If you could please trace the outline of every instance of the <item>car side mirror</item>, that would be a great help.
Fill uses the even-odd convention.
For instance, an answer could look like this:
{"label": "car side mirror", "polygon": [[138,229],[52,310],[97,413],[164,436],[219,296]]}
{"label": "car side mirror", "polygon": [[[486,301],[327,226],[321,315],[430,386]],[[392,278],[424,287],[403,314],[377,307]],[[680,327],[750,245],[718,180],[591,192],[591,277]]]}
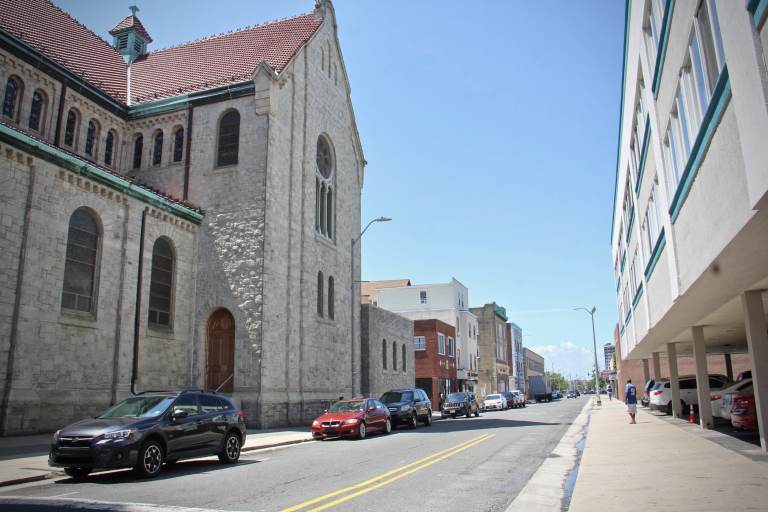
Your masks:
{"label": "car side mirror", "polygon": [[372,412],[376,410],[376,407],[374,406],[372,406],[367,409],[367,412]]}
{"label": "car side mirror", "polygon": [[188,411],[181,409],[175,409],[172,413],[171,417],[174,421],[188,417],[189,415]]}

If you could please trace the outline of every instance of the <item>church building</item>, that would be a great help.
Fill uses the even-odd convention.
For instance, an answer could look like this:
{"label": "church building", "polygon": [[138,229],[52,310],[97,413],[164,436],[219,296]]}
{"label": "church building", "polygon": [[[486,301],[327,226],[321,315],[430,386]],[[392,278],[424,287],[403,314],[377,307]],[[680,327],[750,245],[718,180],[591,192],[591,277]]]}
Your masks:
{"label": "church building", "polygon": [[239,401],[251,428],[304,424],[320,411],[324,401],[361,392],[360,301],[355,289],[360,280],[359,225],[365,161],[357,129],[331,1],[317,0],[313,12],[247,27],[162,49],[152,49],[152,36],[135,12],[115,24],[107,42],[48,0],[0,0],[0,394],[0,433],[4,435],[48,431],[103,410],[116,401],[141,391],[192,388],[217,389]]}

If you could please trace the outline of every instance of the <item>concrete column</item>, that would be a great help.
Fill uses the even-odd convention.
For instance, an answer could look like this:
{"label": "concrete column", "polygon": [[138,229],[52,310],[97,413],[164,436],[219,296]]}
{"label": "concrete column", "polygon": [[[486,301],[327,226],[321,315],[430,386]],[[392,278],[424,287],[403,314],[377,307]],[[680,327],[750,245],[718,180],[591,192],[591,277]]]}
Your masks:
{"label": "concrete column", "polygon": [[699,407],[699,421],[702,428],[709,429],[713,428],[713,422],[710,395],[710,389],[708,379],[708,373],[705,342],[703,330],[703,326],[693,326],[692,330],[696,380],[697,384],[697,391]]}
{"label": "concrete column", "polygon": [[733,373],[732,360],[731,355],[732,354],[728,353],[724,354],[724,358],[726,371],[726,375],[729,381],[733,381],[734,378]]}
{"label": "concrete column", "polygon": [[654,380],[658,381],[662,378],[661,371],[660,360],[660,356],[659,352],[653,352],[652,356],[653,366],[654,371],[653,376]]}
{"label": "concrete column", "polygon": [[676,348],[676,343],[667,343],[667,348],[670,384],[672,408],[674,418],[681,418],[682,414],[680,400],[680,395]]}
{"label": "concrete column", "polygon": [[761,447],[764,452],[768,450],[768,329],[764,312],[761,291],[748,291],[743,293],[742,298],[749,355],[751,360],[752,379]]}
{"label": "concrete column", "polygon": [[647,358],[646,358],[642,360],[643,366],[643,380],[644,378],[643,387],[650,379],[649,362]]}

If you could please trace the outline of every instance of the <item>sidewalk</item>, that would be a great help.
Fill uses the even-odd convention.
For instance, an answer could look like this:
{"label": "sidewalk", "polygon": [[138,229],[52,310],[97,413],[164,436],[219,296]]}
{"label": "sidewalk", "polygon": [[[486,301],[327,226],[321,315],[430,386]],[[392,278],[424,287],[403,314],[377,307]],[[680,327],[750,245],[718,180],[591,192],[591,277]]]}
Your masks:
{"label": "sidewalk", "polygon": [[[21,436],[0,438],[0,487],[22,483],[36,481],[63,475],[63,471],[59,468],[52,468],[48,466],[48,452],[51,434]],[[312,436],[308,427],[290,427],[281,429],[259,430],[248,430],[246,441],[242,448],[243,452],[289,445],[312,441]]]}
{"label": "sidewalk", "polygon": [[742,442],[737,451],[721,445],[734,446],[734,440],[725,434],[702,430],[678,420],[660,419],[639,407],[636,425],[630,425],[625,407],[620,401],[604,401],[601,408],[593,407],[589,430],[575,487],[570,504],[570,512],[593,511],[597,505],[601,510],[640,511],[691,511],[764,510],[768,499],[768,456],[760,454],[754,446]]}

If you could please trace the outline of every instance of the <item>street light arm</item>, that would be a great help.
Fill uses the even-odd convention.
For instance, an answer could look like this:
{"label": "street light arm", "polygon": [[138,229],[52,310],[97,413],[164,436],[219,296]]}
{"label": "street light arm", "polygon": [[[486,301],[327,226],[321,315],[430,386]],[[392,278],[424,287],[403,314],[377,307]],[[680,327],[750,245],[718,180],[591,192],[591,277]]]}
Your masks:
{"label": "street light arm", "polygon": [[371,220],[365,227],[358,236],[354,239],[353,240],[353,245],[359,241],[367,230],[369,229],[371,225],[377,222],[385,222],[393,220],[391,218],[383,217],[383,216]]}

